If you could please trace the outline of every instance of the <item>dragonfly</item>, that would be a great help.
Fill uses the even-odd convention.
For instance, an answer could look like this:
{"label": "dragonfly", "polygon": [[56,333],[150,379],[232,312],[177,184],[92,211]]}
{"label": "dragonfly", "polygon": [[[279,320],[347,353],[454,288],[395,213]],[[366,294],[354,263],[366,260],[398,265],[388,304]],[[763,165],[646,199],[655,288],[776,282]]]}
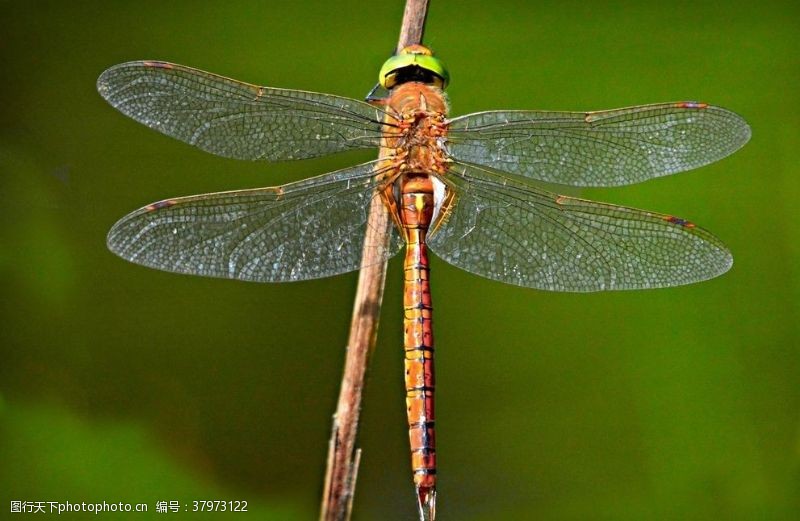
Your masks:
{"label": "dragonfly", "polygon": [[290,282],[331,276],[360,269],[373,198],[379,198],[394,223],[384,244],[370,245],[373,262],[384,262],[404,247],[404,347],[406,399],[413,478],[420,517],[434,519],[436,498],[436,460],[434,404],[434,346],[428,249],[457,268],[500,282],[549,291],[585,292],[678,286],[717,277],[732,266],[732,254],[718,238],[692,222],[680,217],[551,193],[537,185],[536,181],[579,187],[612,187],[636,183],[707,165],[733,153],[749,140],[750,128],[742,117],[723,108],[690,100],[591,112],[508,110],[479,112],[451,118],[445,90],[451,78],[442,61],[423,45],[411,45],[388,59],[379,72],[379,84],[387,95],[362,101],[328,94],[253,85],[184,66],[160,61],[137,61],[116,65],[103,72],[96,83],[100,94],[117,110],[157,131],[216,155],[243,160],[283,161],[310,158],[349,150],[371,148],[381,151],[377,160],[280,186],[172,198],[152,203],[122,218],[108,232],[109,250],[134,263],[172,272],[259,282]]}

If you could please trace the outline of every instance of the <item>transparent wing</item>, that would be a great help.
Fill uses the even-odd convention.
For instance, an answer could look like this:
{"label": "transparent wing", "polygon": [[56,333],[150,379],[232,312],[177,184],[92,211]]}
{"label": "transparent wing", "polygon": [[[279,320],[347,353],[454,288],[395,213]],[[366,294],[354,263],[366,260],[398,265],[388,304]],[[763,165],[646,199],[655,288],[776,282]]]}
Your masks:
{"label": "transparent wing", "polygon": [[649,105],[597,112],[490,111],[466,115],[452,120],[448,140],[452,156],[459,161],[490,167],[542,181],[575,186],[614,186],[630,184],[691,169],[717,161],[742,147],[750,139],[750,128],[740,116],[723,108],[691,102]]}
{"label": "transparent wing", "polygon": [[485,169],[457,164],[442,180],[457,193],[455,204],[439,228],[429,237],[428,244],[435,253],[450,263],[467,271],[492,279],[516,285],[556,291],[581,292],[677,286],[711,278],[728,271],[733,259],[723,244],[711,234],[687,221],[676,217],[552,194]]}
{"label": "transparent wing", "polygon": [[382,112],[369,104],[348,98],[310,92],[260,87],[187,67],[163,62],[140,61],[116,65],[102,73],[97,82],[98,92],[114,107],[126,115],[158,131],[220,156],[240,159],[272,161],[309,158],[345,150],[379,146]]}
{"label": "transparent wing", "polygon": [[[371,198],[375,196],[374,163],[372,162],[279,187],[217,193],[172,199],[155,203],[129,214],[114,225],[108,235],[108,247],[116,254],[132,262],[167,271],[207,276],[263,282],[297,281],[330,276],[359,269]],[[402,245],[397,233],[393,231],[387,247],[378,247],[375,257],[382,261],[395,254]]]}

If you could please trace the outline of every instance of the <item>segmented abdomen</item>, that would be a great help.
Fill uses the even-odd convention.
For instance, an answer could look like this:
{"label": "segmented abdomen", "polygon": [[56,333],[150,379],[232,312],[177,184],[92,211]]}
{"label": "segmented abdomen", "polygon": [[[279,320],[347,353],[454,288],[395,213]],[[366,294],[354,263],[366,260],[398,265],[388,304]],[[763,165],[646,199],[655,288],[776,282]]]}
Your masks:
{"label": "segmented abdomen", "polygon": [[435,493],[436,467],[434,418],[434,360],[431,297],[429,283],[429,266],[425,239],[432,215],[434,203],[432,182],[427,175],[412,176],[407,174],[401,182],[401,220],[406,240],[406,253],[404,267],[404,333],[406,396],[412,466],[414,480],[421,503],[432,502]]}

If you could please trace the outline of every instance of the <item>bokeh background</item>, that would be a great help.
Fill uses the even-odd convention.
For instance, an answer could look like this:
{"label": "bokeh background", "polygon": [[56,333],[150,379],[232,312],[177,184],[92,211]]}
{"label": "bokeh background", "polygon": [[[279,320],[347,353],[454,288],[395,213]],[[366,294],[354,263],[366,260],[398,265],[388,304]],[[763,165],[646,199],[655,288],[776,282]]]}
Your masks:
{"label": "bokeh background", "polygon": [[[453,115],[494,108],[589,110],[693,98],[731,108],[750,121],[754,138],[741,152],[712,166],[635,186],[582,192],[587,197],[684,216],[715,232],[734,252],[735,267],[723,277],[687,288],[581,295],[533,291],[490,282],[433,259],[436,316],[441,519],[486,520],[798,519],[800,515],[799,351],[800,183],[800,9],[796,2],[679,3],[456,1],[433,1],[425,40],[450,67]],[[303,520],[317,517],[332,410],[336,401],[356,275],[282,285],[261,285],[174,275],[126,263],[105,250],[105,234],[118,217],[164,197],[277,184],[372,159],[370,151],[277,166],[219,159],[152,131],[118,114],[96,94],[95,79],[107,66],[137,58],[174,61],[254,83],[362,97],[375,83],[377,70],[395,46],[404,3],[394,2],[327,1],[243,2],[0,2],[0,225],[0,512],[9,512],[10,500],[141,502],[206,499],[248,500],[251,513],[191,517]],[[401,330],[401,272],[398,257],[390,265],[381,328],[366,391],[360,444],[364,452],[354,508],[354,520],[414,519],[403,401]],[[102,519],[145,519],[148,515],[103,515]]]}

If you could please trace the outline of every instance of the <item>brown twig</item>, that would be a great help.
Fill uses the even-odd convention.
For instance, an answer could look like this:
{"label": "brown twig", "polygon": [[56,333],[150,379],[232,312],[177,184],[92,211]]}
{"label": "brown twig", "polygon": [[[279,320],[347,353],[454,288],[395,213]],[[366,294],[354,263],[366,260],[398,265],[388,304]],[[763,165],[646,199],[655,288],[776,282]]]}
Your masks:
{"label": "brown twig", "polygon": [[[332,436],[330,440],[320,519],[322,521],[347,521],[350,517],[361,450],[356,447],[356,440],[366,368],[376,340],[386,272],[386,261],[374,257],[388,246],[390,219],[381,199],[375,196],[371,203],[362,257],[362,267],[359,277],[338,404],[333,420]],[[429,0],[407,0],[397,50],[415,43],[421,43]],[[381,149],[379,158],[383,159],[388,151]]]}

